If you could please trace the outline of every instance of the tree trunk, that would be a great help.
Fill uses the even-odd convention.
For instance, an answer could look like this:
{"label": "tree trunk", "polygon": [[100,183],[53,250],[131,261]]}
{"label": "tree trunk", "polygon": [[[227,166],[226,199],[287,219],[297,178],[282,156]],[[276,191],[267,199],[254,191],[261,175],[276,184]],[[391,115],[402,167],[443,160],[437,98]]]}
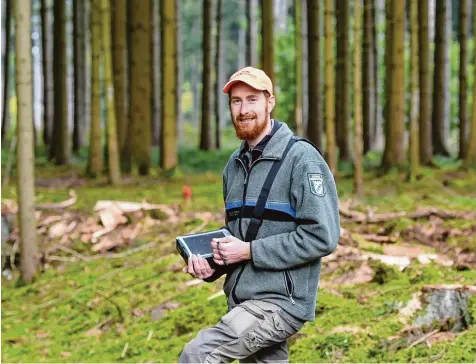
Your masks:
{"label": "tree trunk", "polygon": [[6,0],[6,4],[5,17],[6,21],[5,24],[5,42],[4,65],[3,90],[3,98],[2,121],[1,138],[1,142],[4,143],[6,135],[8,134],[10,114],[9,116],[9,107],[10,89],[9,85],[10,83],[9,79],[10,69],[10,52],[11,44],[10,40],[11,36],[11,22],[13,14],[11,7],[13,1],[9,0]]}
{"label": "tree trunk", "polygon": [[53,52],[51,38],[53,33],[51,27],[51,16],[50,12],[51,6],[51,0],[41,0],[41,17],[42,39],[42,63],[43,85],[43,142],[45,145],[49,145],[52,135],[52,130],[54,114],[53,82],[53,69],[52,64]]}
{"label": "tree trunk", "polygon": [[354,80],[354,122],[355,126],[354,141],[354,192],[359,199],[361,199],[363,194],[363,147],[362,124],[362,79],[361,75],[362,63],[361,47],[362,43],[361,36],[361,21],[362,17],[361,0],[356,0],[354,3]]}
{"label": "tree trunk", "polygon": [[246,62],[248,66],[256,67],[258,66],[257,47],[257,41],[256,39],[258,31],[257,27],[258,27],[256,16],[257,6],[256,0],[246,0],[246,7],[247,29],[246,35],[247,53],[247,62]]}
{"label": "tree trunk", "polygon": [[54,73],[53,71],[54,85],[54,140],[50,145],[54,148],[54,156],[57,165],[63,165],[69,163],[68,122],[67,62],[66,25],[66,4],[64,0],[54,0],[54,55],[53,59],[54,63]]}
{"label": "tree trunk", "polygon": [[[243,25],[244,18],[246,17],[246,13],[245,6],[246,8],[245,0],[237,0],[238,4],[237,14],[234,15],[238,24],[238,49],[243,51],[238,52],[237,56],[238,58],[238,68],[240,69],[246,67],[246,42],[247,32]],[[214,1],[212,1],[212,10],[213,6]]]}
{"label": "tree trunk", "polygon": [[34,176],[34,161],[32,119],[32,70],[31,47],[31,9],[29,0],[15,0],[15,10],[16,64],[16,77],[18,121],[17,126],[18,145],[17,149],[19,218],[21,251],[21,269],[22,279],[26,282],[30,282],[35,278],[39,261],[38,249],[36,239],[35,199]]}
{"label": "tree trunk", "polygon": [[[467,150],[466,157],[464,161],[464,168],[476,168],[476,52],[473,52],[474,57],[473,62],[473,94],[471,122],[470,134],[467,146]],[[473,13],[474,19],[473,23],[474,25],[474,29],[476,29],[476,3],[473,2]]]}
{"label": "tree trunk", "polygon": [[165,171],[169,171],[175,168],[178,162],[176,146],[176,127],[175,123],[176,119],[176,93],[175,89],[177,86],[175,69],[176,71],[176,58],[174,55],[176,52],[176,46],[175,1],[160,1],[161,13],[161,76],[162,83],[161,86],[162,107],[161,128],[160,157],[160,167]]}
{"label": "tree trunk", "polygon": [[302,83],[302,35],[301,8],[302,0],[295,0],[294,5],[295,3],[295,31],[296,55],[295,59],[296,79],[295,110],[295,114],[296,134],[303,137],[304,134],[302,122],[302,96],[303,92]]}
{"label": "tree trunk", "polygon": [[101,0],[101,44],[102,58],[104,77],[104,84],[106,104],[106,123],[107,129],[108,159],[108,170],[110,183],[113,185],[119,184],[121,179],[120,172],[119,153],[117,133],[115,109],[115,99],[113,83],[111,48],[111,17],[110,0]]}
{"label": "tree trunk", "polygon": [[391,34],[392,40],[386,44],[389,45],[391,50],[388,61],[392,63],[390,70],[387,70],[389,79],[389,94],[390,98],[387,107],[387,127],[386,144],[383,163],[384,169],[388,170],[393,167],[399,167],[403,165],[405,159],[404,148],[404,70],[404,40],[405,0],[390,0],[392,8],[392,13],[394,21],[390,23],[392,27]]}
{"label": "tree trunk", "polygon": [[118,140],[121,151],[125,142],[125,137],[127,129],[128,113],[127,72],[127,38],[126,34],[127,24],[127,0],[112,0],[112,32],[113,72],[115,109],[117,130]]}
{"label": "tree trunk", "polygon": [[364,17],[363,40],[363,66],[362,70],[363,102],[363,152],[364,154],[371,150],[373,146],[374,137],[375,111],[376,96],[374,65],[375,60],[373,51],[375,39],[373,37],[373,33],[374,21],[373,16],[374,0],[364,0]]}
{"label": "tree trunk", "polygon": [[321,58],[320,45],[321,41],[320,28],[320,5],[319,1],[307,0],[308,36],[308,100],[309,98],[308,108],[307,137],[315,144],[320,147],[322,146],[323,120],[322,112],[321,69]]}
{"label": "tree trunk", "polygon": [[385,144],[382,162],[384,168],[389,164],[388,160],[390,159],[391,148],[390,127],[390,114],[391,106],[390,108],[391,98],[391,83],[392,79],[391,75],[392,65],[392,44],[393,38],[392,34],[394,26],[393,0],[386,0],[385,7],[385,57],[384,61],[385,67],[384,101],[384,136]]}
{"label": "tree trunk", "polygon": [[[372,127],[371,139],[371,143],[370,148],[374,148],[378,144],[377,141],[379,137],[378,131],[380,130],[380,126],[382,122],[382,107],[380,103],[381,98],[380,95],[380,88],[379,65],[380,67],[378,53],[379,41],[377,33],[378,24],[377,24],[379,17],[377,17],[377,2],[372,2],[372,37],[373,41],[372,43],[373,65],[373,76],[375,89],[374,98],[374,114],[373,119],[374,123]],[[373,0],[376,1],[381,1],[379,0]]]}
{"label": "tree trunk", "polygon": [[449,156],[445,139],[445,128],[446,123],[445,116],[446,105],[450,100],[445,98],[446,93],[445,90],[448,86],[445,75],[445,70],[447,61],[446,56],[448,43],[447,34],[447,1],[445,0],[436,0],[435,40],[434,67],[433,98],[432,131],[433,152],[437,155]]}
{"label": "tree trunk", "polygon": [[217,30],[216,33],[216,42],[215,65],[216,74],[215,85],[215,124],[215,146],[217,150],[221,148],[221,127],[223,124],[224,102],[222,88],[222,84],[224,80],[223,63],[223,40],[222,33],[223,35],[222,6],[222,0],[217,0],[216,23]]}
{"label": "tree trunk", "polygon": [[204,19],[203,26],[203,62],[202,85],[202,116],[200,134],[200,150],[211,150],[212,148],[211,105],[212,79],[212,18],[212,0],[204,0],[203,7],[203,15]]}
{"label": "tree trunk", "polygon": [[177,78],[176,81],[176,103],[177,107],[176,114],[176,136],[177,140],[180,140],[183,133],[184,122],[182,106],[182,88],[184,77],[183,47],[182,32],[182,9],[181,0],[176,0],[176,48],[177,48],[175,61]]}
{"label": "tree trunk", "polygon": [[263,71],[266,73],[273,83],[273,87],[276,87],[275,79],[274,66],[274,25],[273,4],[273,0],[262,0],[262,8],[261,12],[262,26],[262,48],[262,62]]}
{"label": "tree trunk", "polygon": [[73,139],[72,148],[75,153],[78,153],[80,148],[84,146],[84,131],[86,122],[85,117],[85,102],[86,92],[85,87],[86,77],[85,73],[86,61],[85,34],[85,1],[73,1],[73,53],[74,75],[74,116]]}
{"label": "tree trunk", "polygon": [[418,4],[415,0],[410,3],[410,86],[409,84],[411,97],[410,100],[410,180],[412,183],[416,181],[416,177],[418,173],[419,163],[419,150],[418,141],[419,143],[418,128],[419,90],[418,81]]}
{"label": "tree trunk", "polygon": [[431,111],[431,100],[430,57],[429,19],[429,5],[427,0],[418,0],[418,15],[419,33],[418,37],[419,45],[419,52],[418,56],[419,64],[419,89],[420,93],[419,102],[419,154],[420,162],[424,165],[430,165],[432,158],[432,134]]}
{"label": "tree trunk", "polygon": [[350,97],[350,42],[349,37],[350,15],[350,7],[349,0],[336,0],[336,54],[335,107],[336,141],[340,152],[339,156],[341,160],[350,161],[349,131],[350,107],[351,106]]}
{"label": "tree trunk", "polygon": [[159,31],[158,24],[158,0],[149,0],[151,4],[150,20],[151,38],[150,48],[151,76],[150,82],[151,82],[150,104],[151,108],[151,146],[159,146],[160,140],[160,110],[158,100],[159,99],[158,95],[160,91],[159,85],[160,81],[159,73],[158,57],[159,49],[157,44]]}
{"label": "tree trunk", "polygon": [[100,8],[99,0],[91,0],[91,51],[92,55],[91,72],[91,122],[90,129],[89,152],[88,164],[87,171],[90,176],[95,177],[103,172],[103,155],[101,151],[101,124],[100,99],[101,95],[100,84],[100,29],[101,25]]}
{"label": "tree trunk", "polygon": [[335,13],[333,0],[325,0],[325,20],[324,24],[325,28],[324,32],[325,42],[325,91],[324,89],[326,103],[325,106],[326,128],[326,138],[327,160],[330,169],[334,175],[337,171],[336,142],[335,135],[335,104],[334,106],[335,89],[334,70],[335,72],[334,42],[335,37],[333,23],[334,15]]}
{"label": "tree trunk", "polygon": [[302,45],[302,77],[301,81],[302,87],[302,106],[303,136],[307,136],[307,123],[309,116],[309,77],[308,50],[308,23],[307,19],[308,15],[307,1],[303,1],[301,4],[301,23]]}
{"label": "tree trunk", "polygon": [[[148,175],[151,161],[151,108],[150,104],[151,96],[151,33],[150,21],[151,1],[142,1],[140,6],[133,5],[131,11],[131,47],[130,60],[131,64],[130,85],[131,89],[130,100],[130,114],[132,126],[132,158],[137,166],[140,175]],[[174,1],[170,1],[172,7],[175,7]],[[171,88],[175,92],[174,87]]]}
{"label": "tree trunk", "polygon": [[468,131],[468,104],[467,99],[468,87],[467,83],[468,73],[467,71],[468,67],[468,39],[469,13],[469,0],[460,0],[459,35],[460,52],[459,73],[459,127],[460,131],[459,150],[459,158],[464,159],[466,154]]}

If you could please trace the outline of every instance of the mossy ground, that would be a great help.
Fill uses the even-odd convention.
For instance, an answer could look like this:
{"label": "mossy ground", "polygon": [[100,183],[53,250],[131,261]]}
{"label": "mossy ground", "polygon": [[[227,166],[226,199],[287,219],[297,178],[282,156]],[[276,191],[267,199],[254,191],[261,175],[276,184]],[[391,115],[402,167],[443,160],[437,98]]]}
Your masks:
{"label": "mossy ground", "polygon": [[[2,280],[2,362],[176,362],[183,345],[195,336],[199,330],[215,324],[226,311],[224,296],[207,299],[221,289],[222,279],[212,284],[186,285],[192,278],[179,271],[182,262],[174,247],[174,236],[202,225],[201,219],[189,219],[172,226],[162,225],[138,237],[136,244],[157,241],[154,247],[120,258],[103,258],[86,262],[52,264],[45,269],[34,283],[22,286],[16,275],[12,281]],[[319,291],[316,320],[307,324],[290,342],[290,361],[295,362],[473,362],[476,358],[476,332],[474,327],[451,340],[434,343],[431,347],[421,344],[411,348],[392,351],[385,344],[389,337],[397,335],[406,326],[399,320],[398,309],[426,284],[474,284],[476,277],[475,269],[458,270],[433,264],[424,266],[414,261],[406,270],[388,276],[381,283],[375,282],[351,286],[339,286]],[[185,152],[193,163],[184,162],[181,170],[168,179],[153,171],[150,177],[131,176],[124,185],[112,189],[103,178],[92,182],[83,177],[84,165],[58,168],[47,164],[36,166],[37,179],[44,183],[36,189],[37,203],[61,201],[68,198],[68,189],[74,189],[78,196],[77,203],[69,209],[92,215],[94,203],[101,198],[169,204],[181,204],[183,184],[192,186],[193,200],[186,210],[219,212],[223,208],[220,171],[229,155],[227,151],[212,157]],[[414,184],[407,183],[405,174],[395,171],[383,176],[371,171],[365,175],[365,197],[351,208],[363,211],[370,205],[378,212],[412,210],[420,206],[429,206],[452,210],[476,211],[475,172],[460,172],[457,165],[443,164],[437,169],[422,169],[421,176]],[[402,243],[402,233],[418,222],[404,218],[367,227],[371,231],[402,232],[396,244]],[[350,175],[344,171],[337,176],[340,199],[351,198],[352,182]],[[475,221],[449,220],[442,223],[445,227],[464,230],[475,229]],[[456,238],[448,241],[449,246],[475,249],[474,235],[463,239]],[[161,319],[152,322],[150,310],[167,302],[177,303],[173,308],[165,308]],[[360,241],[361,249],[382,254],[380,244]],[[16,199],[16,189],[10,185],[2,189],[2,199]],[[91,254],[79,240],[72,246],[83,254]],[[474,297],[469,304],[474,323],[476,317],[476,301]],[[221,221],[211,221],[204,229],[221,226]],[[350,223],[343,227],[352,232],[358,225]],[[69,183],[68,178],[74,181],[84,179],[86,183]],[[372,155],[365,163],[372,165]],[[423,218],[418,224],[430,223]],[[198,170],[201,165],[209,172]]]}

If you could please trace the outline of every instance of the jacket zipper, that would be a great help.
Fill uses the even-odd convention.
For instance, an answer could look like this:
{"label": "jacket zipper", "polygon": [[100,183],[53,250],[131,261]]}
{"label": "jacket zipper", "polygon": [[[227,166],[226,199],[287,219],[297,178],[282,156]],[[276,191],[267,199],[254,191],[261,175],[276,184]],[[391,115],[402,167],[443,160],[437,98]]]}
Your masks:
{"label": "jacket zipper", "polygon": [[295,302],[293,298],[294,289],[294,285],[292,279],[288,270],[283,271],[285,278],[285,285],[286,291],[293,305],[295,305]]}
{"label": "jacket zipper", "polygon": [[[251,165],[248,172],[243,162],[240,158],[236,158],[242,166],[245,174],[243,194],[242,203],[242,207],[240,212],[240,216],[238,221],[239,225],[239,232],[243,241],[246,240],[242,230],[242,221],[244,209],[245,207],[247,190],[249,179],[250,174],[253,167],[258,161],[265,160],[275,160],[275,158],[260,158],[254,161]],[[233,301],[237,304],[240,304],[241,302],[236,295],[236,287],[239,280],[245,268],[245,264],[242,264],[241,269],[235,281],[231,292]]]}

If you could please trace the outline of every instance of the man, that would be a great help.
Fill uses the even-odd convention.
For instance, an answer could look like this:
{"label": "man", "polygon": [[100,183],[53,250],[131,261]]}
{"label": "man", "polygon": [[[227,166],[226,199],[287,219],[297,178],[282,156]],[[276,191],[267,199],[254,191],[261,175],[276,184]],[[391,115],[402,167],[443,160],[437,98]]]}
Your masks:
{"label": "man", "polygon": [[[198,332],[197,337],[184,346],[179,362],[230,362],[237,358],[244,362],[275,362],[288,360],[286,339],[297,332],[305,322],[314,319],[321,258],[329,254],[336,248],[340,234],[337,192],[332,174],[318,150],[308,142],[301,140],[287,146],[293,134],[285,123],[279,123],[269,117],[275,105],[272,82],[263,71],[251,67],[247,67],[233,74],[222,90],[229,95],[229,106],[237,137],[243,140],[240,148],[232,154],[224,170],[223,183],[227,227],[233,236],[211,241],[216,266],[211,267],[205,258],[193,256],[183,270],[195,277],[210,282],[226,274],[224,289],[227,299],[229,311],[216,326]],[[263,217],[256,237],[249,241],[245,239],[263,185],[273,165],[283,160],[268,195]]]}

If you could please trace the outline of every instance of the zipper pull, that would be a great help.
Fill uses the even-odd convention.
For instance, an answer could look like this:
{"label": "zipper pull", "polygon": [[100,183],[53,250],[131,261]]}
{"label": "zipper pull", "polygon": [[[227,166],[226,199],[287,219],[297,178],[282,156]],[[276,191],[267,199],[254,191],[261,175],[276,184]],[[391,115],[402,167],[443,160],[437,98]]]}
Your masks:
{"label": "zipper pull", "polygon": [[244,181],[244,185],[246,185],[248,181],[248,174],[246,174],[245,177]]}
{"label": "zipper pull", "polygon": [[296,304],[293,298],[292,299],[292,295],[289,295],[289,297],[293,305],[295,305]]}

